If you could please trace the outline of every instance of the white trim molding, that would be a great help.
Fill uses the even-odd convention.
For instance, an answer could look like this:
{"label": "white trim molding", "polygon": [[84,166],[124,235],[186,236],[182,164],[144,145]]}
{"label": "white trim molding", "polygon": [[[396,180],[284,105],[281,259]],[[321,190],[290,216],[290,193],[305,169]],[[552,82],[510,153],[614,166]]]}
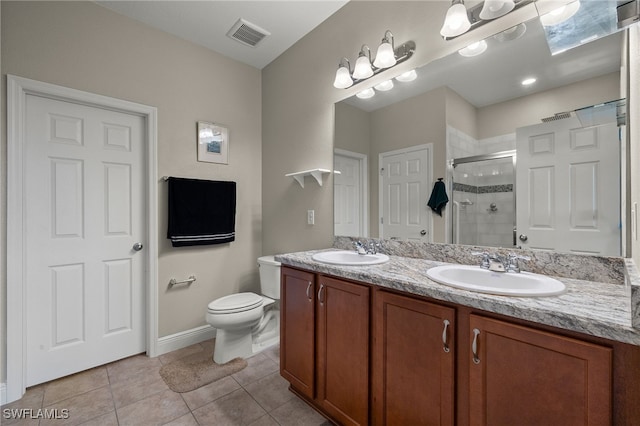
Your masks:
{"label": "white trim molding", "polygon": [[212,339],[216,337],[216,329],[208,325],[204,325],[192,329],[159,338],[157,346],[157,356],[192,345],[203,341]]}
{"label": "white trim molding", "polygon": [[360,165],[360,185],[361,197],[360,204],[361,202],[360,225],[361,231],[359,236],[364,237],[368,237],[370,228],[369,219],[369,181],[368,156],[365,154],[354,152],[338,148],[334,148],[334,164],[335,162],[335,155],[338,155],[358,160]]}
{"label": "white trim molding", "polygon": [[147,355],[156,357],[158,349],[158,290],[157,286],[158,266],[158,222],[157,193],[158,189],[157,168],[157,109],[153,107],[7,74],[7,296],[6,300],[7,312],[7,364],[6,391],[2,394],[8,403],[23,397],[26,387],[26,286],[24,282],[25,273],[24,214],[23,208],[24,152],[26,99],[26,95],[33,95],[142,116],[145,120],[147,150],[146,154],[147,228],[148,241],[146,281],[146,308],[147,326],[146,335]]}

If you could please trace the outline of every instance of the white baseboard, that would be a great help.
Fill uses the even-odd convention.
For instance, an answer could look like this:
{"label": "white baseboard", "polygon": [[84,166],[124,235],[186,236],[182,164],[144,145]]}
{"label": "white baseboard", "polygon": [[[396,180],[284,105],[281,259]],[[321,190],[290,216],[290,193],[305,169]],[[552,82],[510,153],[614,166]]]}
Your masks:
{"label": "white baseboard", "polygon": [[216,329],[208,325],[205,325],[167,336],[160,337],[157,342],[157,356],[192,345],[210,339],[215,338],[216,334]]}
{"label": "white baseboard", "polygon": [[6,404],[6,383],[0,383],[0,405],[2,405]]}

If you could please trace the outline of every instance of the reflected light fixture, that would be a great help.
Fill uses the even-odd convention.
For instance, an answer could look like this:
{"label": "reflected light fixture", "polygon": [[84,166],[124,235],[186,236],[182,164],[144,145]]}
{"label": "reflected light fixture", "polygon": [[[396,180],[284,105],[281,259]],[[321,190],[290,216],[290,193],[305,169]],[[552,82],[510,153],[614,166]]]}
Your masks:
{"label": "reflected light fixture", "polygon": [[374,86],[375,90],[382,91],[387,91],[393,89],[394,85],[392,80],[386,80]]}
{"label": "reflected light fixture", "polygon": [[470,29],[471,25],[466,8],[464,4],[463,0],[453,0],[451,5],[447,11],[444,23],[439,33],[444,37],[455,37],[464,33]]}
{"label": "reflected light fixture", "polygon": [[409,82],[415,80],[417,77],[417,73],[414,68],[411,70],[403,73],[394,78],[397,79],[395,80],[402,82]]}
{"label": "reflected light fixture", "polygon": [[[337,88],[341,88],[342,89],[347,88],[353,85],[353,81],[351,77],[350,63],[347,58],[342,58],[339,65],[333,85]],[[343,63],[343,61],[346,61],[346,67]]]}
{"label": "reflected light fixture", "polygon": [[488,20],[495,19],[504,15],[508,13],[513,10],[515,6],[515,2],[512,0],[486,0],[483,5],[482,9],[479,15],[480,19],[484,20]]}
{"label": "reflected light fixture", "polygon": [[[375,60],[372,64],[377,68],[388,68],[394,66],[396,63],[394,44],[394,39],[393,35],[391,31],[387,30],[377,51]],[[391,41],[389,41],[388,34],[391,38]]]}
{"label": "reflected light fixture", "polygon": [[548,27],[557,25],[569,19],[579,10],[581,1],[577,0],[564,6],[558,8],[544,15],[540,16],[540,20],[543,26]]}
{"label": "reflected light fixture", "polygon": [[472,57],[477,56],[485,52],[487,48],[487,42],[484,40],[483,40],[473,43],[466,47],[458,51],[459,54],[464,57]]}
{"label": "reflected light fixture", "polygon": [[368,99],[374,96],[375,94],[375,92],[373,88],[369,88],[357,93],[356,96],[361,99]]}
{"label": "reflected light fixture", "polygon": [[537,80],[536,78],[532,77],[524,79],[521,83],[524,86],[528,86],[534,84]]}
{"label": "reflected light fixture", "polygon": [[387,30],[377,51],[375,60],[372,61],[370,48],[365,44],[362,45],[352,72],[349,60],[345,57],[340,60],[333,84],[334,88],[345,89],[385,70],[403,62],[410,58],[413,54],[415,50],[415,43],[411,41],[406,42],[396,48],[394,42],[394,37],[391,31]]}
{"label": "reflected light fixture", "polygon": [[[356,61],[353,73],[353,78],[359,80],[368,78],[373,76],[373,72],[371,60],[371,56],[370,49],[367,45],[363,45],[360,50],[358,59]],[[365,48],[368,51],[365,54]]]}

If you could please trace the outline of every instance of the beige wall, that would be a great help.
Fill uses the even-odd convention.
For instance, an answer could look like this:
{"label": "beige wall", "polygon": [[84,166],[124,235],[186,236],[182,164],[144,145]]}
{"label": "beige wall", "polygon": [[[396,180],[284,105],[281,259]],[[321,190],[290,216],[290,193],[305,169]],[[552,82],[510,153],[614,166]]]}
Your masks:
{"label": "beige wall", "polygon": [[[340,149],[363,154],[369,156],[371,135],[371,117],[369,113],[353,106],[343,102],[335,104],[335,124],[334,147]],[[370,167],[372,162],[369,162]]]}
{"label": "beige wall", "polygon": [[476,139],[479,139],[477,129],[477,109],[466,100],[450,88],[447,89],[446,108],[446,124]]}
{"label": "beige wall", "polygon": [[[237,181],[236,241],[230,244],[196,248],[172,248],[166,239],[166,183],[158,182],[159,203],[157,207],[159,216],[159,336],[165,336],[203,325],[207,303],[215,298],[241,290],[258,290],[256,260],[261,253],[261,78],[260,71],[175,37],[150,28],[89,2],[1,2],[2,38],[1,71],[5,87],[6,73],[158,107],[158,174],[175,176]],[[198,119],[226,124],[230,130],[230,150],[229,165],[196,162],[195,126]],[[192,273],[199,279],[188,289],[166,290],[170,278],[187,278]],[[6,133],[2,133],[2,189],[3,211],[6,201]],[[2,272],[2,316],[5,317],[6,275]],[[2,359],[6,353],[6,330],[2,327]],[[6,364],[2,362],[2,379],[4,383]],[[6,245],[3,225],[2,245],[4,253]],[[4,94],[0,103],[5,106]],[[7,120],[3,117],[3,130]]]}
{"label": "beige wall", "polygon": [[[363,89],[402,72],[419,66],[466,46],[477,38],[482,38],[514,25],[526,16],[530,18],[535,9],[526,7],[496,22],[491,22],[470,35],[446,43],[439,35],[442,19],[449,5],[446,1],[351,1],[265,68],[263,74],[263,251],[268,254],[327,247],[333,244],[333,181],[330,175],[321,188],[314,182],[309,182],[303,190],[292,179],[283,177],[287,173],[321,167],[331,169],[333,153],[333,104]],[[414,39],[417,47],[414,56],[406,62],[373,78],[368,82],[343,90],[333,88],[332,84],[339,59],[346,55],[353,63],[363,42],[375,50],[387,28],[393,32],[397,44]],[[316,210],[316,226],[306,225],[306,212],[309,208]]]}

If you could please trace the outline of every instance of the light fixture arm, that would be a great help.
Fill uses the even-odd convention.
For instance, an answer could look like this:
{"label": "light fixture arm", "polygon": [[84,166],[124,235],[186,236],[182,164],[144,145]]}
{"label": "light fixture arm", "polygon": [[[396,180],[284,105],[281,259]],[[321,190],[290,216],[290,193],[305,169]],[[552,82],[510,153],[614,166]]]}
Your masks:
{"label": "light fixture arm", "polygon": [[395,52],[394,37],[391,31],[390,30],[386,30],[384,36],[382,40],[382,43],[389,42],[389,38],[387,36],[388,34],[391,38],[390,42],[392,47],[394,50]]}
{"label": "light fixture arm", "polygon": [[[371,51],[367,44],[363,44],[361,48],[359,53],[359,57],[366,56],[367,56],[368,53],[368,58],[370,63],[372,62],[371,57]],[[366,55],[364,51],[365,47],[367,49],[367,53]]]}
{"label": "light fixture arm", "polygon": [[349,59],[345,57],[342,57],[339,62],[338,68],[339,68],[343,67],[344,63],[343,61],[346,61],[346,67],[351,75],[352,71],[352,70]]}

